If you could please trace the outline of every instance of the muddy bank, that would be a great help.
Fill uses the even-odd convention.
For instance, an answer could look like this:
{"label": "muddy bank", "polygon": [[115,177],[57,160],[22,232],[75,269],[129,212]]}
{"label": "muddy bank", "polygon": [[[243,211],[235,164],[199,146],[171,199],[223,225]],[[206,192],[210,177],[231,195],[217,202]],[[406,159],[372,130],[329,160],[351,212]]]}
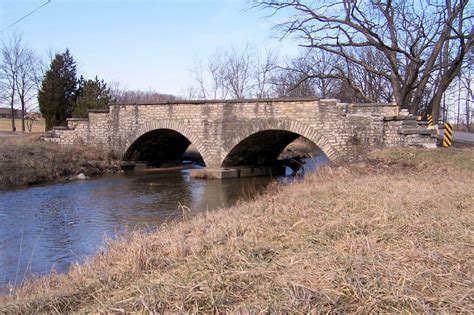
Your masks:
{"label": "muddy bank", "polygon": [[74,179],[81,173],[88,177],[109,172],[115,172],[119,170],[119,165],[117,160],[112,156],[104,152],[82,148],[74,147],[61,147],[53,143],[46,142],[37,134],[24,136],[0,137],[0,189],[12,188],[31,185]]}

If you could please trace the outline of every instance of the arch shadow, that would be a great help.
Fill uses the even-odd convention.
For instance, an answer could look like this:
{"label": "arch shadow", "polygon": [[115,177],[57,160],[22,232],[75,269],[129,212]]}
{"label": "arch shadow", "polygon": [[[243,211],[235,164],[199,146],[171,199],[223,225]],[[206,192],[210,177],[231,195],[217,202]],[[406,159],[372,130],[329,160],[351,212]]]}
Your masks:
{"label": "arch shadow", "polygon": [[193,144],[193,149],[197,151],[193,154],[202,158],[202,164],[208,165],[210,155],[200,140],[196,135],[189,132],[187,128],[175,121],[153,121],[140,126],[126,136],[123,151],[122,159],[125,161],[138,161],[145,162],[152,166],[160,166],[163,162],[182,160],[183,156],[190,144]]}
{"label": "arch shadow", "polygon": [[253,134],[243,140],[231,150],[222,163],[222,167],[243,166],[267,166],[273,164],[280,154],[288,145],[299,137],[299,135],[295,133],[283,130],[265,130]]}
{"label": "arch shadow", "polygon": [[324,136],[309,126],[294,121],[282,119],[283,120],[275,120],[261,121],[257,124],[252,125],[252,127],[241,133],[241,137],[234,138],[231,149],[223,153],[221,167],[244,166],[268,166],[275,162],[282,151],[291,143],[299,137],[302,136],[311,142],[324,153],[329,160],[333,160],[339,157],[339,154]]}
{"label": "arch shadow", "polygon": [[[161,167],[163,163],[167,163],[182,160],[185,152],[191,143],[187,138],[178,132],[170,129],[155,129],[144,134],[137,139],[128,148],[123,157],[123,161],[135,161],[146,162],[148,166]],[[197,153],[196,162],[204,164],[201,156]]]}

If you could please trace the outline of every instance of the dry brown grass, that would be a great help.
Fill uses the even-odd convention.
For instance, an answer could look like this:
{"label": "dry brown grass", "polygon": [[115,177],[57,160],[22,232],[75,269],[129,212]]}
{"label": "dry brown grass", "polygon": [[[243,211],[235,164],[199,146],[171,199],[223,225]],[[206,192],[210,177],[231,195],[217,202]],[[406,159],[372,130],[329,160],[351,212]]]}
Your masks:
{"label": "dry brown grass", "polygon": [[43,141],[38,134],[29,135],[24,134],[20,136],[4,137],[0,137],[0,188],[6,188],[50,182],[59,180],[63,180],[70,176],[83,172],[88,176],[99,174],[109,170],[117,169],[118,167],[112,157],[103,152],[95,150],[82,149],[78,147],[61,147],[56,144]]}
{"label": "dry brown grass", "polygon": [[395,312],[474,312],[472,232],[473,225],[474,150],[394,150],[375,152],[368,160],[347,166],[332,166],[301,182],[285,187],[272,187],[270,192],[257,200],[161,227],[152,234],[137,233],[111,243],[107,252],[98,255],[85,264],[74,266],[69,273],[37,279],[26,284],[0,306],[1,311],[22,313],[45,312],[50,313],[81,312],[165,311],[178,312],[272,312],[297,313],[313,311],[342,313]]}
{"label": "dry brown grass", "polygon": [[[41,120],[34,121],[32,127],[32,132],[44,132],[45,130],[45,123],[44,119],[39,119]],[[11,131],[11,119],[0,118],[0,131]],[[15,119],[15,123],[17,131],[22,129],[21,128],[21,119]]]}

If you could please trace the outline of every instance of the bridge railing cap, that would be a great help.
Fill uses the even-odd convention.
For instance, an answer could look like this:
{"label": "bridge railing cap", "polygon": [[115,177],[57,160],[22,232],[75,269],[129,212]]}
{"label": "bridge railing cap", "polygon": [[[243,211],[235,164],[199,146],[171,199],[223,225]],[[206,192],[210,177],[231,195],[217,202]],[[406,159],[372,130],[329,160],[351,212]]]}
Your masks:
{"label": "bridge railing cap", "polygon": [[89,113],[108,113],[109,111],[109,109],[90,109],[86,111]]}
{"label": "bridge railing cap", "polygon": [[334,102],[338,103],[341,101],[338,99],[333,98],[335,99],[321,99],[318,101],[323,102]]}
{"label": "bridge railing cap", "polygon": [[350,106],[357,107],[368,107],[381,106],[386,106],[395,107],[399,106],[395,103],[383,103],[380,102],[376,103],[354,103],[350,104]]}
{"label": "bridge railing cap", "polygon": [[87,118],[68,118],[65,120],[70,121],[86,121],[89,119]]}
{"label": "bridge railing cap", "polygon": [[[215,100],[178,100],[158,102],[123,102],[111,103],[110,106],[117,105],[115,106],[126,105],[166,105],[193,104],[208,104],[245,103],[254,103],[277,102],[288,102],[309,101],[324,101],[319,98],[261,98],[259,99],[237,99]],[[330,101],[334,101],[336,100],[328,100]]]}

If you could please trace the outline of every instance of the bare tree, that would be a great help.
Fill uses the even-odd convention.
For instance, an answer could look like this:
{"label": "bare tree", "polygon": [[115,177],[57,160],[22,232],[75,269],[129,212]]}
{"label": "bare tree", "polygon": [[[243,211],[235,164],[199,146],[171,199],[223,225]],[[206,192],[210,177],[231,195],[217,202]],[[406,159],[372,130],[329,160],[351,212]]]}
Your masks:
{"label": "bare tree", "polygon": [[[327,98],[337,98],[347,102],[382,102],[391,101],[393,96],[391,90],[389,82],[383,78],[369,73],[357,64],[351,63],[339,56],[335,55],[319,50],[310,50],[305,54],[292,60],[280,69],[279,75],[276,79],[275,84],[278,91],[277,95],[288,97],[303,97],[307,96]],[[382,71],[386,66],[383,62],[383,58],[377,58],[378,51],[369,48],[358,51],[360,57]]]}
{"label": "bare tree", "polygon": [[26,47],[24,47],[21,54],[17,72],[16,81],[15,83],[17,95],[20,103],[21,109],[22,131],[25,132],[25,118],[29,117],[31,116],[25,116],[32,110],[31,105],[32,107],[31,101],[36,98],[39,85],[41,78],[40,61],[33,51]]}
{"label": "bare tree", "polygon": [[[257,6],[273,9],[275,14],[282,10],[287,10],[297,13],[281,26],[285,34],[299,34],[303,41],[301,46],[324,51],[342,58],[347,62],[361,67],[364,71],[388,81],[396,103],[412,112],[430,111],[437,120],[442,96],[461,68],[465,57],[473,45],[474,30],[472,26],[473,13],[468,0],[425,1],[421,0],[370,0],[364,1],[342,0],[323,1],[283,0],[255,0]],[[380,52],[380,56],[388,67],[388,71],[382,71],[366,60],[358,51],[370,47]],[[427,90],[432,93],[427,97]]]}
{"label": "bare tree", "polygon": [[310,54],[306,57],[307,61],[305,66],[307,75],[311,75],[313,79],[312,81],[316,88],[316,93],[323,98],[329,98],[333,97],[337,89],[337,81],[340,80],[340,61],[334,56],[323,51],[310,51]]}
{"label": "bare tree", "polygon": [[[226,99],[228,94],[229,94],[228,87],[226,84],[226,59],[226,55],[222,52],[217,52],[208,59],[208,68],[210,79],[210,86],[207,95],[214,99]],[[206,98],[205,93],[203,98]]]}
{"label": "bare tree", "polygon": [[109,85],[110,91],[111,101],[115,103],[124,103],[128,104],[141,103],[153,103],[173,101],[180,99],[174,95],[164,94],[160,93],[154,90],[143,91],[141,90],[129,90],[123,87],[120,83],[116,82],[111,82]]}
{"label": "bare tree", "polygon": [[201,60],[195,59],[193,68],[191,71],[191,76],[193,80],[197,83],[197,88],[191,88],[189,93],[188,93],[190,97],[188,98],[195,98],[206,99],[208,98],[207,93],[206,85],[204,75],[203,67],[202,62]]}
{"label": "bare tree", "polygon": [[270,50],[266,50],[262,56],[256,58],[254,74],[255,84],[255,96],[258,98],[268,98],[272,96],[273,91],[272,80],[277,69],[278,58],[278,54],[274,51]]}
{"label": "bare tree", "polygon": [[312,70],[311,65],[306,58],[297,58],[290,61],[287,65],[278,67],[278,73],[274,75],[272,79],[273,88],[278,97],[289,98],[314,97],[318,97],[318,92],[314,83],[315,79],[317,76]]}
{"label": "bare tree", "polygon": [[16,91],[16,85],[20,60],[22,53],[23,46],[22,39],[20,35],[15,34],[9,42],[4,42],[0,50],[2,59],[0,65],[0,78],[3,82],[5,96],[3,97],[7,98],[11,109],[11,117],[12,131],[16,131],[15,120],[15,108],[14,110]]}
{"label": "bare tree", "polygon": [[455,123],[456,128],[462,128],[459,130],[467,129],[469,132],[470,128],[473,96],[472,94],[473,86],[473,77],[474,69],[473,58],[474,54],[470,54],[466,63],[460,71],[453,82],[448,88],[443,96],[441,104],[441,112],[442,122],[450,121]]}
{"label": "bare tree", "polygon": [[[464,99],[461,97],[459,97],[459,101],[464,100],[465,104],[464,110],[466,126],[468,132],[472,132],[471,128],[472,118],[474,108],[473,108],[472,104],[474,100],[474,94],[473,90],[474,80],[473,70],[474,66],[472,62],[466,67],[461,71],[459,76],[460,80],[460,86],[459,88],[461,93],[464,92]],[[471,55],[471,62],[473,59]]]}
{"label": "bare tree", "polygon": [[15,112],[14,107],[16,102],[14,98],[17,98],[20,104],[21,110],[22,132],[26,131],[25,124],[25,116],[30,109],[31,101],[35,98],[42,76],[40,68],[41,62],[32,50],[24,43],[21,35],[14,34],[10,40],[2,45],[1,50],[2,61],[0,65],[0,71],[4,86],[8,92],[8,100],[11,108],[12,116],[12,131],[16,131],[15,120]]}
{"label": "bare tree", "polygon": [[239,50],[235,48],[225,51],[219,51],[215,53],[208,58],[207,67],[203,67],[200,61],[195,62],[194,68],[191,71],[191,75],[196,85],[190,92],[199,98],[224,99],[228,97],[239,99],[250,97],[266,98],[271,96],[273,87],[272,83],[273,75],[277,68],[277,54],[273,51],[268,50],[262,55],[250,45],[246,45],[245,49]]}
{"label": "bare tree", "polygon": [[228,53],[223,51],[217,51],[208,58],[206,66],[203,66],[202,60],[195,60],[193,69],[191,71],[191,76],[196,85],[197,86],[192,90],[195,91],[195,97],[201,99],[226,99],[230,93],[229,89],[228,80],[230,76],[228,69]]}
{"label": "bare tree", "polygon": [[289,61],[286,65],[278,67],[278,75],[274,77],[274,84],[278,96],[283,97],[319,97],[326,98],[335,97],[338,87],[340,84],[339,66],[337,58],[320,51],[309,51],[308,53]]}
{"label": "bare tree", "polygon": [[231,97],[235,99],[242,99],[249,95],[248,91],[250,90],[252,86],[251,82],[252,74],[252,64],[254,61],[254,56],[249,45],[247,45],[241,52],[234,48],[227,52],[223,65],[222,72],[224,85],[230,94]]}

